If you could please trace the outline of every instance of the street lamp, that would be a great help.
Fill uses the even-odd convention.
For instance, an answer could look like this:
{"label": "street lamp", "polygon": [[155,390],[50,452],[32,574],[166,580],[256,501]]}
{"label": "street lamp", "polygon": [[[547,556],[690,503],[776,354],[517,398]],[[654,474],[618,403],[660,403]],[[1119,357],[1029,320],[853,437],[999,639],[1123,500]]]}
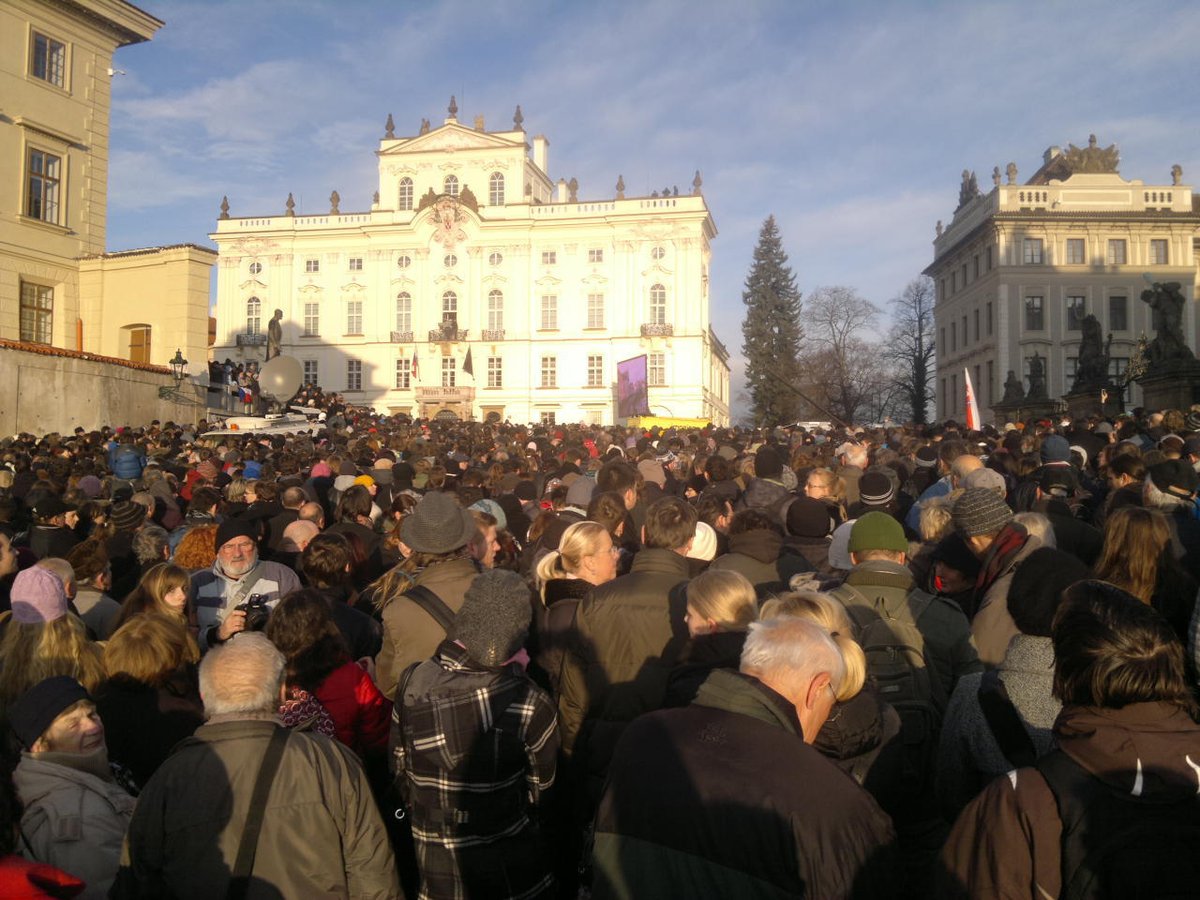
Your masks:
{"label": "street lamp", "polygon": [[189,362],[182,356],[181,349],[177,348],[175,355],[170,361],[169,365],[172,371],[172,375],[177,386],[186,378],[186,368]]}
{"label": "street lamp", "polygon": [[168,363],[174,383],[169,386],[160,386],[158,390],[159,399],[169,399],[177,402],[188,403],[197,402],[192,398],[188,398],[178,390],[187,377],[186,369],[189,361],[182,356],[181,349],[177,348],[175,355]]}

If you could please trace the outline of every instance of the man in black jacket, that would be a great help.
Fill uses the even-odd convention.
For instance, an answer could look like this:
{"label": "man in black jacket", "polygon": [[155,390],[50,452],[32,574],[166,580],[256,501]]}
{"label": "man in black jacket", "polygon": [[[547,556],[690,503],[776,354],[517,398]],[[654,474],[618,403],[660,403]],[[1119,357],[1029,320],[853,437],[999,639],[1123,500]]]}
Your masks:
{"label": "man in black jacket", "polygon": [[630,898],[635,896],[868,898],[893,896],[891,824],[872,798],[810,745],[833,708],[835,695],[847,672],[836,642],[818,625],[796,618],[782,617],[750,626],[739,672],[718,670],[705,682],[691,707],[648,714],[630,724],[618,744],[596,820],[594,898]]}

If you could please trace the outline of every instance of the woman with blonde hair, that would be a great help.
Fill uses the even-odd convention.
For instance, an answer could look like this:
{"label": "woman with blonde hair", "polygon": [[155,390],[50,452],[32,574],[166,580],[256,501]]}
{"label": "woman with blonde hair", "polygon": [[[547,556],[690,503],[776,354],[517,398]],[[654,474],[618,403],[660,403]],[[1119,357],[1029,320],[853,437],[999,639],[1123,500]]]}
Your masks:
{"label": "woman with blonde hair", "polygon": [[815,592],[792,592],[767,601],[759,614],[762,620],[785,616],[802,618],[817,624],[829,632],[841,651],[846,667],[846,675],[836,696],[837,704],[815,739],[814,746],[871,793],[890,816],[904,811],[905,798],[898,792],[903,786],[903,746],[899,737],[901,723],[898,713],[882,699],[874,685],[867,677],[867,662],[864,652],[853,636],[855,632],[848,613],[840,601],[827,594]]}
{"label": "woman with blonde hair", "polygon": [[702,684],[715,669],[737,669],[749,626],[757,617],[758,605],[754,587],[744,575],[736,571],[709,569],[687,583],[686,592],[686,612],[684,619],[690,638],[669,678],[664,705],[670,707],[686,706],[694,700]]}
{"label": "woman with blonde hair", "polygon": [[809,471],[804,486],[804,494],[811,498],[820,500],[828,505],[835,514],[837,524],[847,521],[846,492],[845,480],[827,467],[818,467]]}
{"label": "woman with blonde hair", "polygon": [[196,675],[199,651],[183,622],[176,617],[155,612],[148,612],[134,617],[115,632],[104,648],[104,662],[109,676],[95,693],[97,708],[105,727],[110,759],[130,769],[138,786],[142,786],[167,757],[176,743],[192,734],[205,720]]}
{"label": "woman with blonde hair", "polygon": [[135,589],[126,597],[116,623],[117,630],[137,616],[152,612],[173,617],[184,623],[195,636],[196,616],[191,596],[191,577],[187,570],[173,563],[159,563],[146,572]]}
{"label": "woman with blonde hair", "polygon": [[1155,609],[1167,620],[1186,649],[1189,645],[1189,629],[1197,599],[1197,583],[1180,565],[1173,552],[1172,527],[1166,516],[1155,510],[1131,506],[1120,508],[1111,513],[1105,524],[1103,548],[1094,569],[1095,578],[1115,585]]}
{"label": "woman with blonde hair", "polygon": [[581,521],[569,526],[563,533],[558,549],[548,553],[539,561],[536,571],[536,579],[544,605],[548,607],[561,600],[582,598],[595,586],[610,582],[616,575],[618,549],[614,545],[610,532],[604,525],[591,521]]}
{"label": "woman with blonde hair", "polygon": [[609,530],[603,524],[585,520],[571,525],[564,531],[557,550],[548,552],[538,563],[534,578],[544,605],[535,612],[536,625],[533,652],[536,665],[544,674],[544,681],[550,685],[556,695],[564,661],[567,637],[572,628],[578,604],[595,587],[610,581],[616,576],[619,548],[615,546]]}
{"label": "woman with blonde hair", "polygon": [[100,648],[89,640],[82,620],[68,613],[68,603],[64,585],[57,575],[45,568],[35,566],[18,573],[11,587],[12,610],[0,644],[0,713],[31,687],[50,677],[65,675],[73,678],[92,692],[106,676]]}

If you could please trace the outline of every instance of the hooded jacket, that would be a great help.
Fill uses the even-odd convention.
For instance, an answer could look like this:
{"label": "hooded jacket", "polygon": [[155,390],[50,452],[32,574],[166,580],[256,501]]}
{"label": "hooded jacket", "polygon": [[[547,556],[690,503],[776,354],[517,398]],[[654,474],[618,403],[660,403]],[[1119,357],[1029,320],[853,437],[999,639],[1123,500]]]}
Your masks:
{"label": "hooded jacket", "polygon": [[651,713],[632,722],[619,743],[596,821],[594,898],[638,897],[861,898],[893,896],[890,822],[871,797],[805,741],[795,709],[786,699],[756,679],[738,672],[718,670],[706,681],[690,707]]}
{"label": "hooded jacket", "polygon": [[86,898],[105,898],[118,868],[122,840],[134,809],[135,800],[115,783],[89,771],[51,761],[66,758],[67,754],[23,754],[13,776],[17,792],[25,808],[20,825],[22,838],[19,844],[30,857],[63,870],[84,880],[88,888],[79,896]]}
{"label": "hooded jacket", "polygon": [[711,564],[710,569],[735,571],[745,576],[752,585],[775,585],[782,588],[786,586],[792,575],[812,570],[807,560],[784,545],[782,537],[768,529],[756,529],[729,536],[729,552],[718,557]]}
{"label": "hooded jacket", "polygon": [[[1038,769],[1021,768],[993,781],[960,815],[943,850],[944,873],[939,897],[1058,897],[1062,889],[1062,824],[1054,795]],[[1197,799],[1200,773],[1193,762],[1200,746],[1200,726],[1178,707],[1163,703],[1139,703],[1116,709],[1065,706],[1055,724],[1054,733],[1059,749],[1091,776],[1125,798],[1135,797],[1148,806]]]}

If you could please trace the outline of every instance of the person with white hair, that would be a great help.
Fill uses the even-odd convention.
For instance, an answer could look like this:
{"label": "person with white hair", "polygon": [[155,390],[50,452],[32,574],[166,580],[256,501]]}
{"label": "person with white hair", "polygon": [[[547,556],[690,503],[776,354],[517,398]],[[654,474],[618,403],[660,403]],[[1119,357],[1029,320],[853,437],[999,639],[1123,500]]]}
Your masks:
{"label": "person with white hair", "polygon": [[847,665],[833,636],[815,622],[784,616],[750,625],[738,671],[718,669],[706,680],[690,707],[647,713],[631,723],[618,743],[596,820],[593,895],[597,899],[642,896],[732,897],[736,896],[893,897],[891,844],[894,836],[889,819],[864,790],[811,746],[831,710],[847,676]]}
{"label": "person with white hair", "polygon": [[263,634],[247,632],[210,651],[201,663],[199,681],[207,722],[180,744],[144,786],[126,839],[114,897],[171,896],[182,899],[230,896],[246,887],[253,896],[392,898],[402,896],[390,843],[361,764],[350,749],[320,734],[284,729],[274,717],[284,686],[285,658]]}

